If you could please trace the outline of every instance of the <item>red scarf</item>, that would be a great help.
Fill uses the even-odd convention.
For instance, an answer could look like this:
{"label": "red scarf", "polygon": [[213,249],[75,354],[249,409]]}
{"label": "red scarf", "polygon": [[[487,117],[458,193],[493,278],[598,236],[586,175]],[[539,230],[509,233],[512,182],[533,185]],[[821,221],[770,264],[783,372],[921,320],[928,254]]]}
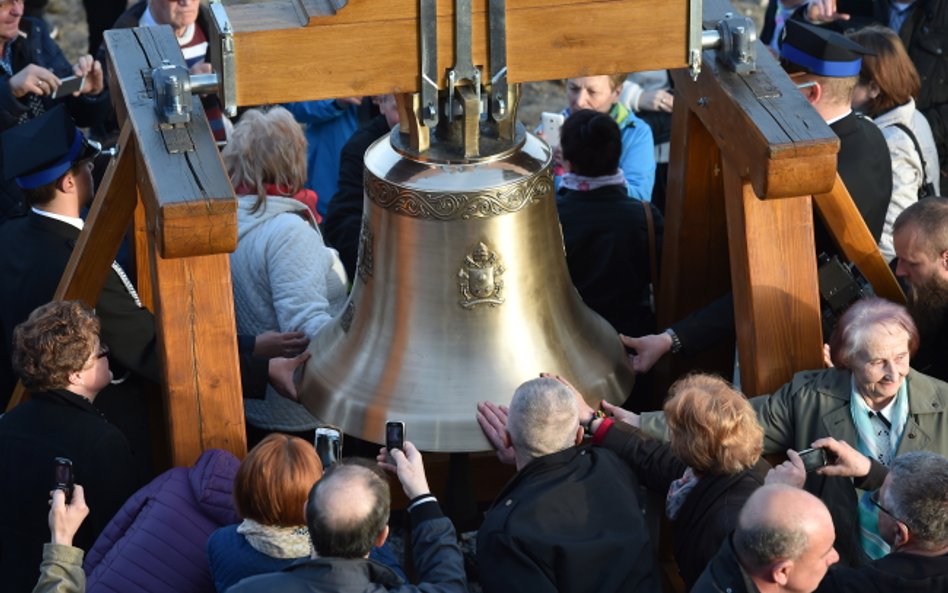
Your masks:
{"label": "red scarf", "polygon": [[[294,195],[290,196],[290,188],[277,184],[265,183],[264,190],[267,195],[287,197],[291,197],[305,205],[311,210],[318,225],[322,223],[322,217],[317,211],[318,196],[314,190],[303,188]],[[245,183],[235,188],[235,192],[239,195],[255,195],[258,191]]]}

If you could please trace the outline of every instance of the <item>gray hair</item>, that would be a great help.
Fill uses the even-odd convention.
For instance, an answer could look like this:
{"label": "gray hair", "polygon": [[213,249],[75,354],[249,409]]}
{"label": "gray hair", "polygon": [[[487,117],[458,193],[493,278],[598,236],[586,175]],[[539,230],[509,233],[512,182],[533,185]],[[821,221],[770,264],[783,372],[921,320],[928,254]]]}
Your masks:
{"label": "gray hair", "polygon": [[769,565],[778,560],[787,559],[795,559],[802,555],[807,547],[809,539],[807,532],[803,526],[790,527],[773,525],[755,525],[744,529],[735,530],[733,538],[734,545],[740,557],[750,570],[758,570]]}
{"label": "gray hair", "polygon": [[901,212],[894,223],[893,234],[907,226],[915,226],[920,233],[921,242],[930,256],[936,258],[948,248],[948,198],[942,197],[933,197],[918,201]]}
{"label": "gray hair", "polygon": [[918,451],[904,454],[895,458],[890,467],[890,478],[887,490],[886,502],[893,517],[907,526],[917,545],[925,549],[937,549],[948,545],[948,459],[935,453],[927,451]]}
{"label": "gray hair", "polygon": [[551,378],[539,378],[523,383],[515,392],[510,406],[507,427],[511,440],[518,455],[531,459],[558,452],[573,446],[579,422],[578,405],[572,392],[560,382]]}

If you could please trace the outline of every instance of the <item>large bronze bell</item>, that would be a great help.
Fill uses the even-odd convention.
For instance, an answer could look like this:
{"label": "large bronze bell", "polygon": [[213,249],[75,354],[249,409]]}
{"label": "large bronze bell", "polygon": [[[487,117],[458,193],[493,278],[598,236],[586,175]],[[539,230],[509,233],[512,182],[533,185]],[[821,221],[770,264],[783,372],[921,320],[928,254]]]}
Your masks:
{"label": "large bronze bell", "polygon": [[490,448],[475,419],[476,402],[485,400],[508,404],[516,386],[544,371],[567,377],[591,401],[623,402],[633,382],[614,328],[582,302],[569,277],[553,191],[550,147],[518,126],[505,150],[482,157],[465,157],[432,149],[419,154],[406,146],[406,135],[397,129],[374,144],[366,153],[364,217],[356,276],[346,309],[313,339],[301,386],[301,400],[311,413],[351,434],[373,442],[383,442],[386,420],[405,421],[407,437],[424,451],[478,451]]}

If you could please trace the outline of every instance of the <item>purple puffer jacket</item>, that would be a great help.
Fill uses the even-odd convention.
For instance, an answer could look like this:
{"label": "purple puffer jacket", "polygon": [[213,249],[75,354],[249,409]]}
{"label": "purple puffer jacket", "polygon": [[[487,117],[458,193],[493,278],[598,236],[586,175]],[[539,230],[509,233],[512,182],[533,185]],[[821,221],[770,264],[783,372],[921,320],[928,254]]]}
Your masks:
{"label": "purple puffer jacket", "polygon": [[133,591],[147,593],[214,593],[214,586],[210,574],[205,548],[209,535],[220,527],[240,521],[232,499],[232,486],[240,461],[229,452],[213,449],[203,453],[193,468],[174,468],[162,474],[131,497],[111,520],[87,555],[83,568],[88,576],[86,593],[123,593]]}

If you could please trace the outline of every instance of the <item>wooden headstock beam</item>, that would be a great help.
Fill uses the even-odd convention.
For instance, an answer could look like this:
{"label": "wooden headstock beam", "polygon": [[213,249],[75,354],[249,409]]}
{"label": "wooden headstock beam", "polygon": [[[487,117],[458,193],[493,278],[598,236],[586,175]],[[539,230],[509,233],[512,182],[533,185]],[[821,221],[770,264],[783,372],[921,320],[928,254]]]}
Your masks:
{"label": "wooden headstock beam", "polygon": [[[333,16],[319,16],[316,7],[324,3],[305,2],[310,18],[302,27],[297,0],[274,0],[226,7],[234,33],[237,105],[251,105],[397,92],[418,92],[420,71],[418,0],[351,0]],[[508,82],[547,80],[575,76],[687,66],[688,1],[658,2],[651,0],[506,0]],[[454,0],[438,0],[438,64],[442,72],[454,63]],[[486,0],[473,0],[473,62],[489,72]],[[446,86],[442,75],[439,86]]]}

